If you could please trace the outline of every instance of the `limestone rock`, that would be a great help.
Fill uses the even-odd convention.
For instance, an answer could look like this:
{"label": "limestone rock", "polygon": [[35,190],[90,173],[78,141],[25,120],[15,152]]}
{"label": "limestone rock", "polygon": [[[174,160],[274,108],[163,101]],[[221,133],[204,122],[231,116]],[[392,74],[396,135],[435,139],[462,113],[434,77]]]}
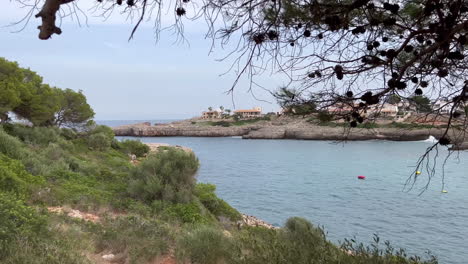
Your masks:
{"label": "limestone rock", "polygon": [[114,259],[115,257],[115,255],[113,254],[105,254],[107,255],[103,255],[102,258],[105,260],[109,260],[107,261]]}

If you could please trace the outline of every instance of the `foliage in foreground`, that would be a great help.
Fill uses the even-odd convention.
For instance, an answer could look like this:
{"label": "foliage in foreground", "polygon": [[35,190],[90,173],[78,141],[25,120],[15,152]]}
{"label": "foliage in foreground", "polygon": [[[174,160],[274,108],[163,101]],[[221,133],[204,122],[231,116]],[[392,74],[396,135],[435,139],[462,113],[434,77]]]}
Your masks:
{"label": "foliage in foreground", "polygon": [[194,175],[198,168],[198,162],[193,153],[188,154],[181,150],[169,149],[149,156],[137,167],[131,172],[129,186],[129,192],[131,196],[144,202],[150,203],[155,200],[160,200],[176,202],[190,202],[195,180]]}
{"label": "foliage in foreground", "polygon": [[[181,263],[250,263],[375,263],[402,264],[438,263],[434,261],[412,261],[401,251],[382,251],[377,247],[367,247],[347,241],[343,247],[352,251],[352,256],[326,240],[324,232],[301,218],[290,218],[283,229],[271,230],[259,227],[246,227],[238,229],[235,222],[240,218],[240,213],[215,195],[215,185],[196,183],[194,176],[198,168],[198,161],[194,154],[171,148],[165,148],[155,153],[147,155],[139,142],[117,142],[109,128],[93,125],[80,132],[68,129],[48,128],[34,128],[17,125],[8,125],[0,130],[0,233],[0,262],[9,264],[24,263],[93,263],[93,256],[99,258],[105,253],[115,254],[114,263],[150,263],[174,251],[177,258]],[[48,206],[65,206],[100,215],[100,222],[92,223],[46,212]],[[128,154],[136,150],[142,150],[139,156],[147,156],[136,165],[130,164]],[[90,143],[90,138],[97,135],[110,144],[102,148]]]}
{"label": "foliage in foreground", "polygon": [[177,242],[176,252],[179,260],[189,260],[193,263],[234,263],[239,264],[290,263],[301,264],[318,263],[337,264],[341,263],[354,264],[414,264],[419,263],[432,264],[437,263],[437,259],[430,259],[422,262],[417,256],[408,258],[404,250],[396,251],[387,243],[384,248],[376,242],[367,248],[361,244],[347,242],[340,248],[327,241],[323,231],[304,219],[295,217],[288,219],[283,229],[274,230],[258,227],[249,227],[237,232],[227,233],[213,227],[203,226],[188,230]]}

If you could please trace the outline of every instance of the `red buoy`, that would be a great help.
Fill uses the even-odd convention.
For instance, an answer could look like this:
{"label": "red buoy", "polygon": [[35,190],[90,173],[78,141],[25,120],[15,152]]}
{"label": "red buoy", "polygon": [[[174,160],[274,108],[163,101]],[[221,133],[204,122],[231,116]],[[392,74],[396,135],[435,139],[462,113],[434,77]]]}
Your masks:
{"label": "red buoy", "polygon": [[364,177],[366,176],[360,175],[356,178],[363,180],[367,177]]}

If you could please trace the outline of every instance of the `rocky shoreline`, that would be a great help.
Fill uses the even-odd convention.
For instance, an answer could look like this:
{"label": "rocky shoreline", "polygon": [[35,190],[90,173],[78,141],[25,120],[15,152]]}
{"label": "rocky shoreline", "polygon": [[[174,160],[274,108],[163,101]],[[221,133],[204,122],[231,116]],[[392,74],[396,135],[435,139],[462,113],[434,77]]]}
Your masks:
{"label": "rocky shoreline", "polygon": [[246,215],[247,214],[242,214],[242,220],[238,222],[239,226],[245,226],[260,227],[264,227],[268,229],[279,229],[279,227],[276,227],[254,216]]}
{"label": "rocky shoreline", "polygon": [[[206,121],[202,121],[195,119],[180,121],[167,124],[162,124],[152,125],[148,123],[143,123],[130,125],[126,125],[113,128],[116,136],[157,137],[229,137],[238,136],[244,139],[286,139],[309,140],[327,140],[340,141],[347,140],[351,141],[356,140],[380,140],[403,141],[413,141],[426,140],[431,136],[438,138],[443,134],[444,130],[439,128],[423,128],[411,129],[389,128],[372,128],[368,129],[362,128],[347,129],[339,126],[320,126],[299,118],[293,119],[285,119],[270,121],[261,121],[250,124],[239,126],[219,126],[207,125]],[[454,150],[463,150],[468,149],[468,142],[461,142],[453,147]],[[453,138],[459,138],[454,135]]]}

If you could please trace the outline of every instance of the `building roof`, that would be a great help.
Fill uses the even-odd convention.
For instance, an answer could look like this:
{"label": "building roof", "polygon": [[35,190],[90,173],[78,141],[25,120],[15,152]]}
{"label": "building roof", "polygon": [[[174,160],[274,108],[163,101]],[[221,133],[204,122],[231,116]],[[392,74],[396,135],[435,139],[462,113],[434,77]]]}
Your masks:
{"label": "building roof", "polygon": [[253,109],[249,109],[251,110],[236,110],[233,112],[261,112],[261,110]]}

